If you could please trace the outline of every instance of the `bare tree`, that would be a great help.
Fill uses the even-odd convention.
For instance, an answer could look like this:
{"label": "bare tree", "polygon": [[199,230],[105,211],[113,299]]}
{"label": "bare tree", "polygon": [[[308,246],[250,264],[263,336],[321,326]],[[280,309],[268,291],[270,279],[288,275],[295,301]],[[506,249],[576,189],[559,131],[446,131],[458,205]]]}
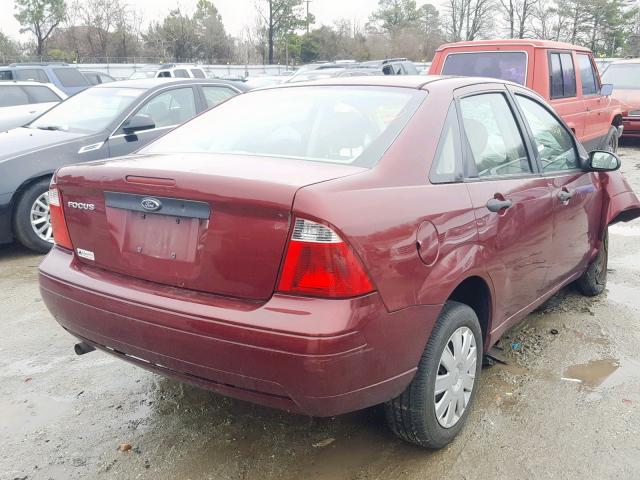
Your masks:
{"label": "bare tree", "polygon": [[458,41],[465,40],[469,41],[474,40],[481,36],[490,26],[493,22],[491,15],[491,9],[494,7],[493,0],[449,0],[446,7],[449,18],[446,26],[448,35],[452,41]]}

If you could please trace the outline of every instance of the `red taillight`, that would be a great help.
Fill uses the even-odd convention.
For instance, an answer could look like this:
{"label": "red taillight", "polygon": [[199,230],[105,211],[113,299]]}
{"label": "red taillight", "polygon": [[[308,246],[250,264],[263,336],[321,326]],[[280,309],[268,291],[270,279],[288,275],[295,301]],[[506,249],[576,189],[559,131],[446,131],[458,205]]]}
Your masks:
{"label": "red taillight", "polygon": [[73,250],[73,246],[68,231],[63,210],[61,196],[57,188],[51,187],[49,191],[49,198],[50,220],[55,243],[60,246],[68,249]]}
{"label": "red taillight", "polygon": [[331,298],[348,298],[368,293],[374,290],[372,285],[361,263],[352,250],[335,232],[325,225],[303,219],[295,219],[294,231],[289,243],[278,287],[280,292]]}

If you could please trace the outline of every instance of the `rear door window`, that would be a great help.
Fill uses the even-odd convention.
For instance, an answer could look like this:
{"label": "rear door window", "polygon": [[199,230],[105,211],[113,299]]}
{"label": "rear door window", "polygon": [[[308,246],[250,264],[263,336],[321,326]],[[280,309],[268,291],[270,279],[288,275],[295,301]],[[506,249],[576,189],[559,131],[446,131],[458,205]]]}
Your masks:
{"label": "rear door window", "polygon": [[438,145],[429,178],[432,183],[451,183],[461,180],[462,175],[461,172],[462,157],[460,141],[460,132],[457,114],[455,107],[456,106],[452,104],[448,112]]}
{"label": "rear door window", "polygon": [[177,69],[175,70],[174,71],[174,76],[178,78],[189,78],[189,74],[188,74],[187,70],[183,69]]}
{"label": "rear door window", "polygon": [[27,93],[30,99],[30,103],[41,103],[58,102],[62,100],[58,95],[49,88],[45,86],[26,86],[22,86],[23,90]]}
{"label": "rear door window", "polygon": [[73,68],[56,68],[52,70],[58,78],[61,84],[65,87],[81,87],[90,85],[88,81],[77,69]]}
{"label": "rear door window", "polygon": [[49,83],[50,81],[44,70],[40,69],[16,69],[15,74],[15,79],[23,81],[34,81],[42,83]]}
{"label": "rear door window", "polygon": [[552,99],[561,98],[576,97],[576,78],[572,54],[567,52],[552,52],[549,54],[550,76],[551,76],[550,95]]}
{"label": "rear door window", "polygon": [[225,87],[213,86],[204,86],[202,87],[208,109],[235,95],[235,92],[229,88]]}
{"label": "rear door window", "polygon": [[588,54],[577,54],[578,61],[582,83],[582,95],[592,95],[597,93],[597,77],[592,63]]}
{"label": "rear door window", "polygon": [[199,69],[192,69],[190,70],[194,78],[206,78],[206,77],[203,70]]}
{"label": "rear door window", "polygon": [[470,166],[471,171],[469,176],[481,178],[532,173],[532,169],[524,143],[523,139],[512,111],[504,95],[500,93],[485,93],[462,98],[460,104],[463,126],[473,162]]}
{"label": "rear door window", "polygon": [[525,52],[505,51],[500,52],[485,52],[451,53],[446,57],[442,72],[443,75],[451,75],[496,78],[514,82],[523,85],[526,83],[527,59]]}
{"label": "rear door window", "polygon": [[30,103],[27,93],[19,86],[13,85],[0,85],[0,107],[9,107],[13,106],[24,105]]}

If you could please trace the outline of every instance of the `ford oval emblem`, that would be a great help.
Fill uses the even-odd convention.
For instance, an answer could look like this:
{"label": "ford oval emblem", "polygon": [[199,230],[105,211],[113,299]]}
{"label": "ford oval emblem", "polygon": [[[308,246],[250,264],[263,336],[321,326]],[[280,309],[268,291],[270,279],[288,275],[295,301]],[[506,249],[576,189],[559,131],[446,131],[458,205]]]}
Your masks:
{"label": "ford oval emblem", "polygon": [[148,197],[143,199],[142,198],[141,204],[144,209],[148,211],[156,211],[160,209],[162,205],[162,204],[159,199]]}

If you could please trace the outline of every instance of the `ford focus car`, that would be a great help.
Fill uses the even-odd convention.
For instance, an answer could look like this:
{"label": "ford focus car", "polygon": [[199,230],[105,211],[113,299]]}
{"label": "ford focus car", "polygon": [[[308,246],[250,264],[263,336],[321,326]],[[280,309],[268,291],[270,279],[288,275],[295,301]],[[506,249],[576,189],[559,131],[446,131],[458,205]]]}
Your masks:
{"label": "ford focus car", "polygon": [[47,252],[53,243],[48,202],[48,187],[53,172],[62,165],[119,156],[131,153],[208,108],[247,89],[243,85],[217,80],[181,80],[149,79],[102,84],[85,90],[57,105],[25,126],[0,132],[0,244],[17,240],[26,247],[39,252]]}
{"label": "ford focus car", "polygon": [[391,428],[404,440],[434,449],[450,443],[465,423],[478,388],[482,355],[509,328],[569,282],[576,282],[584,295],[597,295],[606,287],[607,225],[640,217],[640,203],[618,170],[619,158],[609,152],[585,152],[565,124],[536,93],[512,83],[487,79],[406,76],[335,79],[312,84],[289,84],[236,96],[128,157],[63,167],[57,171],[48,196],[56,245],[40,265],[41,296],[55,319],[80,341],[75,348],[81,354],[97,348],[145,368],[229,396],[308,415],[330,416],[384,403]]}

